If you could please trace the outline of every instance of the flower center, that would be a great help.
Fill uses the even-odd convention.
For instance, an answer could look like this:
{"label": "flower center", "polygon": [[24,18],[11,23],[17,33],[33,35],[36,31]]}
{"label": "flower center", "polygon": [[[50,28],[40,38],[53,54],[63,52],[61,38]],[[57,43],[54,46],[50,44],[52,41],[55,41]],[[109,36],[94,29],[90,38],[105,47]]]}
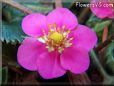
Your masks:
{"label": "flower center", "polygon": [[54,42],[55,43],[60,44],[63,39],[64,38],[62,34],[58,32],[55,32],[53,33],[49,36],[51,40],[52,39]]}
{"label": "flower center", "polygon": [[62,53],[62,51],[66,48],[71,46],[72,45],[71,40],[73,40],[73,38],[69,38],[68,35],[69,37],[70,30],[65,30],[66,28],[65,24],[64,26],[63,24],[62,28],[57,27],[57,25],[56,24],[52,24],[51,26],[50,24],[48,28],[49,30],[47,35],[43,29],[43,32],[44,36],[37,39],[40,41],[46,44],[46,48],[47,48],[49,52],[56,50],[60,53]]}

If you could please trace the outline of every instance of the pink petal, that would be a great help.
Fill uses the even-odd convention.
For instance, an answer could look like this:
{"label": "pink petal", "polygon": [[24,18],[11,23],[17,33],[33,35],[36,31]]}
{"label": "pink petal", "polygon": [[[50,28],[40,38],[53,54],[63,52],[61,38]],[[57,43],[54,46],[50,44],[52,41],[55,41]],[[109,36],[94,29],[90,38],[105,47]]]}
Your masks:
{"label": "pink petal", "polygon": [[[103,7],[96,6],[98,7],[94,6],[96,7],[91,7],[91,11],[98,17],[100,18],[104,18],[108,17],[109,18],[114,18],[113,8],[111,7],[107,7],[101,6]],[[98,0],[92,0],[91,3],[91,4],[100,3],[100,1]],[[108,0],[103,0],[102,3],[102,5],[109,4]],[[113,17],[112,16],[113,14]]]}
{"label": "pink petal", "polygon": [[95,45],[97,42],[97,36],[95,32],[93,30],[86,26],[82,25],[78,25],[77,29],[73,31],[73,32],[69,35],[75,39],[72,41],[74,45],[83,47],[84,48],[89,51],[91,50],[89,49],[92,49]]}
{"label": "pink petal", "polygon": [[66,49],[65,49],[60,58],[61,60],[61,64],[65,69],[69,70],[74,73],[79,74],[84,72],[88,69],[90,62],[88,52],[84,49],[80,47],[70,47]]}
{"label": "pink petal", "polygon": [[29,15],[28,15],[23,19],[22,24],[22,28],[25,33],[30,36],[37,37],[42,35],[42,29],[47,30],[46,21],[46,17],[43,15],[38,13],[34,13]]}
{"label": "pink petal", "polygon": [[41,51],[42,53],[42,49],[45,48],[44,45],[39,42],[34,38],[26,38],[20,46],[18,50],[17,57],[18,63],[23,67],[26,69],[31,70],[37,70],[37,66],[36,63],[37,65],[37,60],[39,57]]}
{"label": "pink petal", "polygon": [[38,66],[38,70],[41,76],[46,79],[50,79],[59,77],[65,74],[65,70],[61,67],[60,62],[60,57],[58,53],[56,51],[48,53],[50,52],[46,51],[40,55],[38,61],[37,60]]}
{"label": "pink petal", "polygon": [[54,10],[47,15],[47,23],[49,24],[53,24],[55,23],[59,26],[57,27],[62,27],[62,25],[66,25],[67,29],[74,29],[78,23],[76,16],[69,10],[66,8],[58,8]]}
{"label": "pink petal", "polygon": [[[113,12],[111,15],[109,15],[109,18],[114,19],[114,11]],[[114,9],[113,9],[114,10]]]}

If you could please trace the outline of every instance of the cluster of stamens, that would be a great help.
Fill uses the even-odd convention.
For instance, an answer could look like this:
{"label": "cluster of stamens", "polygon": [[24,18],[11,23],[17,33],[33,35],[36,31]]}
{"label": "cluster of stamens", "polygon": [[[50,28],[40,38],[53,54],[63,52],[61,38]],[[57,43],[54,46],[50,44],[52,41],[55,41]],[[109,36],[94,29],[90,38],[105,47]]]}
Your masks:
{"label": "cluster of stamens", "polygon": [[65,30],[66,28],[65,24],[64,26],[63,24],[62,28],[57,27],[57,25],[55,24],[51,25],[49,25],[48,28],[49,30],[47,35],[46,33],[43,29],[43,34],[44,36],[39,38],[39,40],[46,44],[46,48],[47,48],[49,52],[56,50],[60,53],[62,53],[62,51],[66,48],[71,46],[72,45],[71,40],[73,40],[72,36],[71,38],[68,37],[70,32],[70,30]]}

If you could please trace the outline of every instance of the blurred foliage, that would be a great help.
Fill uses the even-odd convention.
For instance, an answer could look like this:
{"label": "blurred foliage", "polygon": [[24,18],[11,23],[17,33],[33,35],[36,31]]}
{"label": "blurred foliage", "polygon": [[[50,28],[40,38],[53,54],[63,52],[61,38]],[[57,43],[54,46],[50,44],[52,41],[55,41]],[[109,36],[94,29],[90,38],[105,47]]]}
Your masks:
{"label": "blurred foliage", "polygon": [[[0,73],[2,73],[2,84],[7,84],[8,78],[8,67],[4,67],[1,69],[0,67]],[[1,78],[1,77],[0,76],[0,78]]]}
{"label": "blurred foliage", "polygon": [[52,4],[54,3],[52,3],[38,2],[39,1],[35,2],[30,3],[32,2],[30,2],[22,3],[22,5],[34,11],[34,12],[38,12],[41,13],[46,14],[52,10],[53,10],[54,5]]}
{"label": "blurred foliage", "polygon": [[112,22],[110,26],[109,27],[109,36],[113,35],[114,33],[114,20],[112,20]]}
{"label": "blurred foliage", "polygon": [[[9,42],[14,43],[18,42],[21,43],[25,36],[26,36],[22,30],[21,23],[22,20],[25,15],[25,14],[20,11],[17,9],[5,4],[3,4],[2,7],[2,16],[3,20],[1,21],[0,22],[2,22],[2,33],[1,40],[3,41],[5,40],[8,44]],[[25,2],[26,3],[21,3],[26,7],[27,7],[31,9],[35,12],[43,13],[45,14],[52,10],[53,9],[53,5],[52,3],[48,4],[44,4],[37,2],[39,3],[33,3],[35,2],[31,3]]]}
{"label": "blurred foliage", "polygon": [[113,29],[114,28],[110,27],[110,30],[109,27],[110,26],[111,26],[112,23],[112,20],[110,19],[100,19],[96,17],[96,16],[92,14],[86,23],[86,25],[94,29],[95,33],[96,32],[99,39],[98,42],[101,43],[103,31],[105,27],[108,27],[109,30],[112,32]]}
{"label": "blurred foliage", "polygon": [[63,7],[69,8],[76,2],[73,0],[69,0],[65,1],[65,0],[62,2]]}
{"label": "blurred foliage", "polygon": [[104,54],[105,60],[105,69],[108,71],[106,72],[110,72],[108,73],[114,75],[114,40],[112,43],[108,45],[106,49]]}
{"label": "blurred foliage", "polygon": [[10,43],[22,42],[23,39],[25,35],[21,28],[21,24],[22,18],[23,18],[25,14],[18,10],[10,6],[8,6],[4,4],[3,3],[2,12],[2,19],[3,17],[2,24],[2,33],[1,40],[4,41],[4,39],[7,43],[12,42]]}
{"label": "blurred foliage", "polygon": [[6,64],[11,66],[20,67],[17,62],[17,50],[18,46],[14,45],[13,45],[10,43],[8,43],[8,44],[4,42],[3,44],[2,42],[2,51],[3,63],[5,63],[6,66]]}

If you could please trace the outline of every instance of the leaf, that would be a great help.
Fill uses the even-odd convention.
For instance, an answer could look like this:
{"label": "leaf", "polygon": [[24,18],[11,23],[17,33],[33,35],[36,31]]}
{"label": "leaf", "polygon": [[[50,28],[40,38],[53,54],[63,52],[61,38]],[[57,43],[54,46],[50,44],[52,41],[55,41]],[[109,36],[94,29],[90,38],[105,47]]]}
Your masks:
{"label": "leaf", "polygon": [[38,2],[34,2],[30,1],[32,2],[22,3],[25,7],[26,7],[34,11],[34,12],[38,12],[41,13],[46,14],[52,10],[53,10],[53,3],[47,3],[39,1],[40,2],[36,1]]}
{"label": "leaf", "polygon": [[68,1],[62,0],[64,1],[61,0],[63,5],[63,7],[69,8],[76,2],[73,0],[66,0]]}
{"label": "leaf", "polygon": [[110,26],[109,32],[109,36],[113,35],[114,33],[114,20],[112,20],[112,22]]}
{"label": "leaf", "polygon": [[113,74],[114,76],[114,41],[110,44],[109,44],[105,51],[105,56],[104,54],[105,60],[105,68],[106,68],[108,73],[111,74]]}
{"label": "leaf", "polygon": [[110,26],[108,25],[112,22],[108,20],[106,21],[104,21],[96,24],[94,28],[94,29],[97,33],[103,31],[105,27],[106,26]]}
{"label": "leaf", "polygon": [[12,23],[8,23],[3,21],[2,24],[3,24],[2,29],[2,35],[1,39],[2,41],[6,40],[7,43],[12,42],[12,43],[16,43],[18,41],[20,44],[26,35],[22,32],[21,25],[20,27],[19,23],[14,23],[16,22]]}
{"label": "leaf", "polygon": [[[20,11],[17,9],[5,4],[3,4],[2,9],[3,13],[2,11],[3,15],[1,16],[3,16],[3,20],[1,21],[0,22],[1,24],[2,22],[2,28],[1,32],[2,30],[2,35],[1,39],[2,41],[6,41],[8,43],[10,42],[15,44],[17,42],[21,43],[25,36],[26,36],[22,30],[21,23],[22,20],[25,15],[25,14]],[[40,1],[36,1],[38,2],[34,1],[24,2],[17,0],[18,2],[26,7],[31,9],[35,12],[43,13],[45,14],[52,10],[53,8],[53,3],[49,3],[45,4],[47,3],[43,3]]]}
{"label": "leaf", "polygon": [[88,20],[86,24],[86,25],[90,27],[96,32],[99,39],[98,42],[99,40],[99,44],[101,42],[102,38],[103,31],[106,26],[107,26],[109,30],[111,27],[110,27],[112,23],[112,20],[100,19],[96,17],[96,16],[92,14],[90,18]]}
{"label": "leaf", "polygon": [[4,67],[0,69],[0,75],[2,72],[2,84],[7,84],[8,78],[8,68],[6,67]]}
{"label": "leaf", "polygon": [[105,26],[109,26],[112,22],[112,20],[103,20],[98,18],[94,15],[91,15],[91,16],[88,20],[86,24],[87,25],[92,28],[97,32],[103,31],[103,30]]}
{"label": "leaf", "polygon": [[26,15],[24,14],[18,10],[12,7],[5,5],[3,5],[3,13],[2,28],[2,35],[0,39],[3,41],[6,41],[8,44],[9,42],[13,43],[20,42],[18,43],[22,42],[22,41],[26,35],[24,33],[22,30],[21,25],[22,18]]}
{"label": "leaf", "polygon": [[91,26],[89,27],[94,27],[96,23],[98,23],[102,21],[101,19],[92,14],[91,15],[87,22],[86,21],[86,25]]}

